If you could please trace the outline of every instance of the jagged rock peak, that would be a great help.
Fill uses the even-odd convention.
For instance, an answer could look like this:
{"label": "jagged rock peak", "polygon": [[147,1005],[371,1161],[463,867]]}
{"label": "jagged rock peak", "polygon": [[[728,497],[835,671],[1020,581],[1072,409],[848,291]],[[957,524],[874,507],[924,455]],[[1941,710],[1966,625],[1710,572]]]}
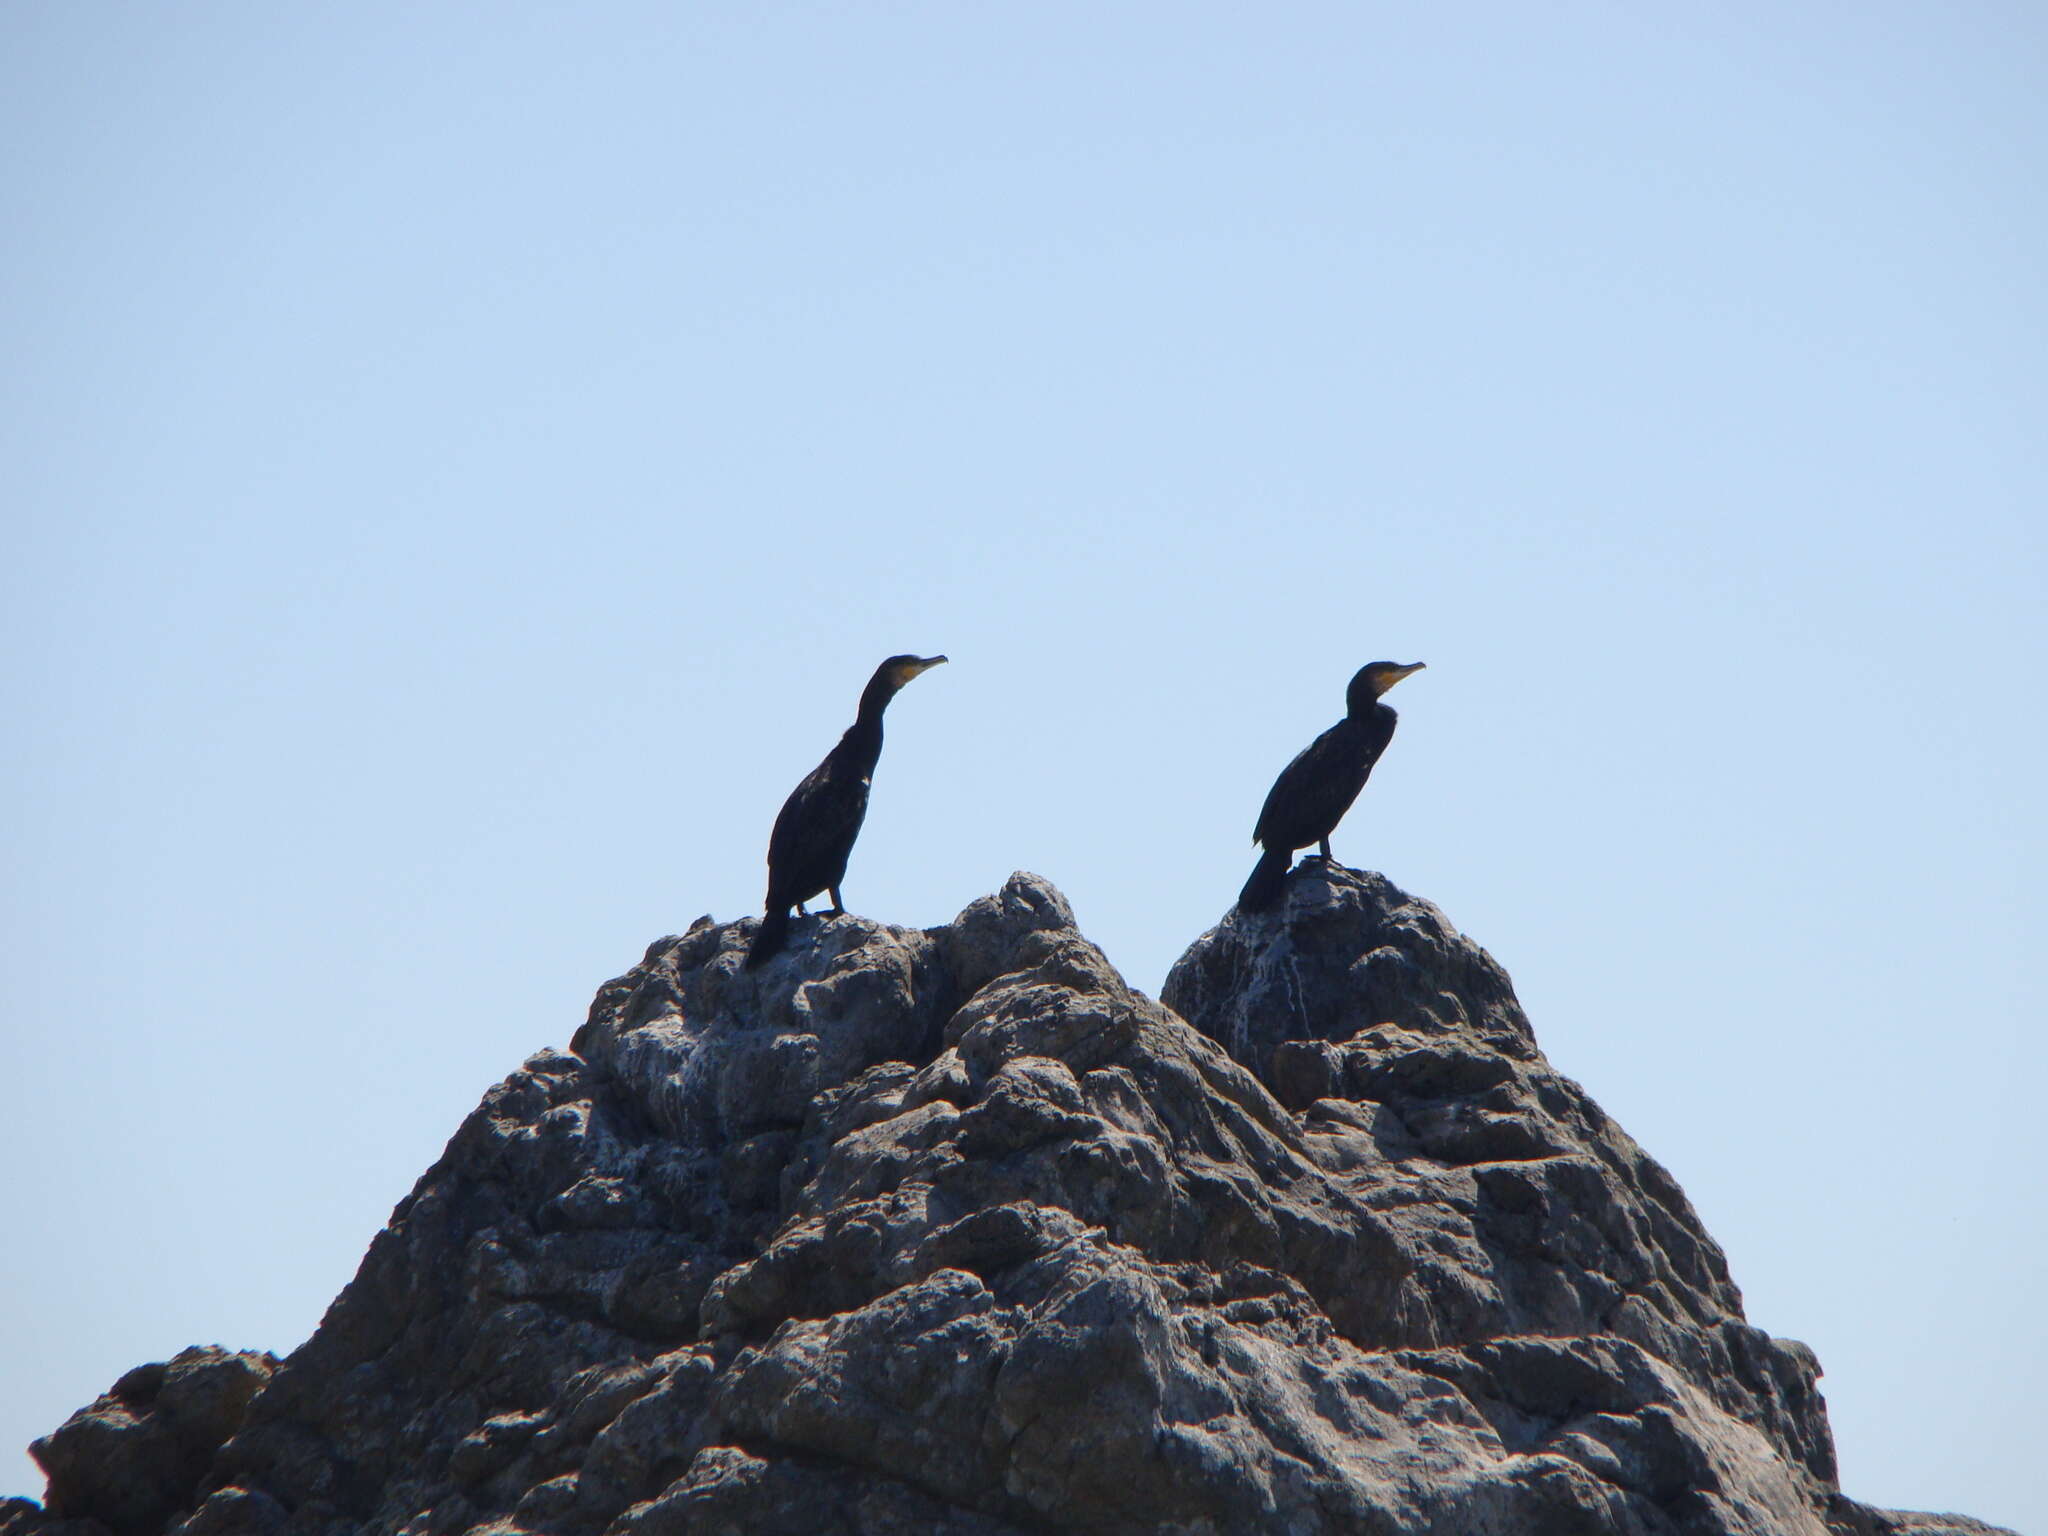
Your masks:
{"label": "jagged rock peak", "polygon": [[[543,1051],[487,1095],[379,1236],[316,1332],[235,1412],[210,1421],[204,1471],[114,1536],[334,1536],[365,1531],[416,1536],[1009,1533],[1669,1533],[1852,1536],[1989,1530],[1966,1520],[1873,1511],[1840,1496],[1811,1352],[1748,1327],[1724,1260],[1673,1181],[1539,1052],[1504,972],[1431,908],[1373,874],[1310,865],[1294,875],[1279,913],[1228,917],[1174,967],[1163,1005],[1129,989],[1047,882],[1021,873],[940,929],[903,930],[856,917],[798,919],[785,952],[754,973],[742,965],[753,922],[699,922],[601,990],[569,1053]],[[52,1508],[0,1504],[0,1536],[103,1536],[92,1489],[130,1478],[134,1440],[52,1480]],[[78,1427],[105,1399],[41,1445],[96,1443]]]}
{"label": "jagged rock peak", "polygon": [[1421,1036],[1470,1040],[1490,1052],[1526,1059],[1537,1056],[1535,1038],[1505,971],[1482,949],[1463,937],[1435,906],[1401,891],[1382,875],[1311,860],[1291,873],[1280,912],[1246,914],[1234,908],[1219,926],[1195,941],[1169,974],[1162,999],[1265,1075],[1276,1051],[1293,1042],[1341,1042],[1376,1024],[1391,1023]]}

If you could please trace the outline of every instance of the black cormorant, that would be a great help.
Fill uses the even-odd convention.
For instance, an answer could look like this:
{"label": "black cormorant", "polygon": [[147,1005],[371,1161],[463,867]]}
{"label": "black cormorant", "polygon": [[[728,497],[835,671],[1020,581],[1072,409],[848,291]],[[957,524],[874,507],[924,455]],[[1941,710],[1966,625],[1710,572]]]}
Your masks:
{"label": "black cormorant", "polygon": [[1347,688],[1347,716],[1319,736],[1281,771],[1263,805],[1253,839],[1266,850],[1241,891],[1238,906],[1248,912],[1270,908],[1278,899],[1295,850],[1316,843],[1325,862],[1331,858],[1329,835],[1354,801],[1391,738],[1398,720],[1395,711],[1379,700],[1384,691],[1423,665],[1380,661],[1358,670]]}
{"label": "black cormorant", "polygon": [[922,658],[909,654],[892,656],[880,664],[862,693],[856,721],[827,756],[790,794],[774,822],[767,858],[769,873],[765,916],[751,944],[746,963],[752,969],[780,950],[787,937],[791,905],[802,915],[804,901],[829,891],[833,916],[844,913],[839,887],[867,808],[871,780],[883,743],[882,714],[897,691],[918,674],[947,660],[944,655]]}

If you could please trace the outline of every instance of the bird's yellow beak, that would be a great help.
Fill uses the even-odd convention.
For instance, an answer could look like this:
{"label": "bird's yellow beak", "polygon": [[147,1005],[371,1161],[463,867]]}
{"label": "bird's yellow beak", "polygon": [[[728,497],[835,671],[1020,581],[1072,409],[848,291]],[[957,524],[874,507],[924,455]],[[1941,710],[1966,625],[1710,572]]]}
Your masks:
{"label": "bird's yellow beak", "polygon": [[1415,663],[1390,669],[1384,688],[1389,688],[1414,672],[1425,669],[1426,663]]}

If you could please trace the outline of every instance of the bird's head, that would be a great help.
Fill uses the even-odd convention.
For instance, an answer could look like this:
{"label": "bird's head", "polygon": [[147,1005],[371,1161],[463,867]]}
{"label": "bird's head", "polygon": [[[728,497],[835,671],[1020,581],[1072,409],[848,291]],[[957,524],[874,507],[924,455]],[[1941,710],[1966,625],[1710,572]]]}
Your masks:
{"label": "bird's head", "polygon": [[925,671],[948,660],[946,656],[919,657],[912,654],[899,654],[884,661],[877,670],[875,680],[886,684],[890,691],[894,692]]}
{"label": "bird's head", "polygon": [[1347,691],[1347,702],[1352,713],[1363,713],[1389,689],[1408,675],[1424,668],[1424,663],[1399,664],[1388,661],[1377,661],[1362,668],[1353,676]]}
{"label": "bird's head", "polygon": [[932,667],[947,662],[946,656],[921,657],[911,654],[899,654],[888,658],[879,665],[863,692],[862,711],[875,711],[886,706],[895,693],[911,680]]}

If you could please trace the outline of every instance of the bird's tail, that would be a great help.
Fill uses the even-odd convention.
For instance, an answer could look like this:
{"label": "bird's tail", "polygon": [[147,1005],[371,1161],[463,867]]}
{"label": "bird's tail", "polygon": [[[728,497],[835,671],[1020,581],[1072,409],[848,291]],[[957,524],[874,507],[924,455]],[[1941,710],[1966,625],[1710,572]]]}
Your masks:
{"label": "bird's tail", "polygon": [[1269,849],[1265,850],[1241,891],[1238,901],[1239,909],[1247,911],[1261,911],[1269,909],[1279,900],[1287,873],[1292,861],[1292,849]]}
{"label": "bird's tail", "polygon": [[787,938],[790,924],[789,914],[786,908],[767,910],[752,941],[745,963],[746,969],[755,969],[781,950]]}

